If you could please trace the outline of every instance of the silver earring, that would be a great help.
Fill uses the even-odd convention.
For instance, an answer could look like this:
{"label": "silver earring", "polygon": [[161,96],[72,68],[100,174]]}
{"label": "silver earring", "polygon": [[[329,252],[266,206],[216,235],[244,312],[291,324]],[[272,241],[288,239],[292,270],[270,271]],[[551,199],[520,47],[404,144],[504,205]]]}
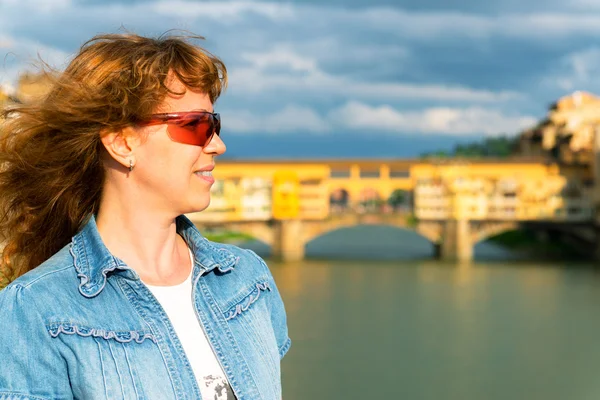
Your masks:
{"label": "silver earring", "polygon": [[130,158],[129,163],[129,171],[132,171],[134,167],[133,162]]}

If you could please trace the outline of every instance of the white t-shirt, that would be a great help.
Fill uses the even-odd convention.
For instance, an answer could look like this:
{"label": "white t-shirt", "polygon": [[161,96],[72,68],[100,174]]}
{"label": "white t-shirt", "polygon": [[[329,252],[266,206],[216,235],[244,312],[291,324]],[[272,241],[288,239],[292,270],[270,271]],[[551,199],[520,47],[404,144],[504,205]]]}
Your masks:
{"label": "white t-shirt", "polygon": [[[183,283],[173,286],[160,286],[146,285],[162,306],[170,320],[187,356],[201,391],[202,399],[219,400],[236,400],[233,391],[223,371],[201,326],[192,304],[192,272]],[[193,267],[193,255],[190,250],[190,257]]]}

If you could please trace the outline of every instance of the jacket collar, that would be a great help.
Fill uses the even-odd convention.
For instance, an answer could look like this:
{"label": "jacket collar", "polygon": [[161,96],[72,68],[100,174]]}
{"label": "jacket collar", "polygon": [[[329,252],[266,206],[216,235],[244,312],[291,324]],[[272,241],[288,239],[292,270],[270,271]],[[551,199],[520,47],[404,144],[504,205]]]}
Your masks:
{"label": "jacket collar", "polygon": [[[117,257],[113,256],[105,246],[99,233],[93,214],[84,226],[72,239],[70,250],[78,277],[80,279],[79,290],[82,295],[89,298],[97,296],[104,288],[109,274],[117,273],[131,279],[139,280],[138,274]],[[231,271],[237,262],[237,258],[227,249],[216,246],[201,235],[196,226],[186,217],[182,215],[176,218],[176,225],[177,233],[183,238],[194,255],[194,276],[198,267],[202,275],[215,269],[221,272]]]}

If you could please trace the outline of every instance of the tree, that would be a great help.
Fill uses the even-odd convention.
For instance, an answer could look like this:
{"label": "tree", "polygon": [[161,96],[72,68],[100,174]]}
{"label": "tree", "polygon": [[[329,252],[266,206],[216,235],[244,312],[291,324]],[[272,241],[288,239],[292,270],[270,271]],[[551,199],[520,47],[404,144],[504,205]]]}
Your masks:
{"label": "tree", "polygon": [[422,154],[421,156],[425,158],[443,158],[450,157],[473,158],[483,158],[487,157],[500,158],[510,157],[514,153],[518,146],[519,136],[511,137],[502,134],[501,136],[486,138],[481,141],[471,143],[455,145],[452,152],[440,151],[436,151]]}
{"label": "tree", "polygon": [[397,189],[392,192],[392,193],[388,199],[388,204],[395,209],[403,206],[407,206],[409,204],[407,204],[409,200],[409,193],[406,191],[401,189]]}

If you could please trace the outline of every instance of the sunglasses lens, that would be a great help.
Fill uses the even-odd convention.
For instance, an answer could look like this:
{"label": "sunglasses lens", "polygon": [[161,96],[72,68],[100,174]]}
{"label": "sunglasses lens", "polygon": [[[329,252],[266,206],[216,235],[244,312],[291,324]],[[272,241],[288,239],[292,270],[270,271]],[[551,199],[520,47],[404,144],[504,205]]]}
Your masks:
{"label": "sunglasses lens", "polygon": [[185,144],[200,146],[205,146],[213,136],[213,133],[218,132],[220,125],[212,115],[207,113],[200,113],[196,114],[191,114],[184,117],[179,120],[173,121],[168,125],[167,130],[171,139],[174,141]]}

